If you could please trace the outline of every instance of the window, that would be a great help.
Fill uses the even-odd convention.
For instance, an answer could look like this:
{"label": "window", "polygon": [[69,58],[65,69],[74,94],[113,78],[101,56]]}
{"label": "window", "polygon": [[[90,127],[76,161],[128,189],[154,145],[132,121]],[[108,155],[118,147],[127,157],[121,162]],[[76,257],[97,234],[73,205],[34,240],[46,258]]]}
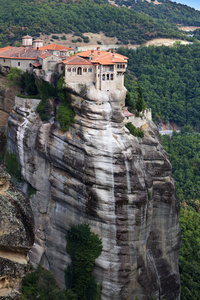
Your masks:
{"label": "window", "polygon": [[87,68],[83,68],[83,72],[87,72]]}
{"label": "window", "polygon": [[105,81],[105,74],[102,75],[102,80]]}
{"label": "window", "polygon": [[88,72],[92,72],[92,68],[90,68],[89,67]]}
{"label": "window", "polygon": [[20,66],[20,62],[18,62],[18,66]]}
{"label": "window", "polygon": [[5,58],[4,61],[5,63]]}
{"label": "window", "polygon": [[61,65],[61,71],[65,70],[64,69],[63,65],[62,67]]}
{"label": "window", "polygon": [[[71,72],[71,68],[69,68],[68,67],[67,72]],[[74,71],[73,70],[73,72],[74,72]]]}
{"label": "window", "polygon": [[123,68],[125,68],[125,65],[123,65]]}
{"label": "window", "polygon": [[33,65],[30,63],[29,66],[30,67]]}
{"label": "window", "polygon": [[120,67],[118,63],[117,66],[118,69]]}
{"label": "window", "polygon": [[77,75],[82,75],[82,68],[80,67],[78,67],[77,71]]}
{"label": "window", "polygon": [[109,79],[113,80],[114,79],[114,75],[112,74],[111,73],[111,78]]}
{"label": "window", "polygon": [[108,81],[109,79],[109,75],[108,73],[106,77],[107,79]]}
{"label": "window", "polygon": [[72,71],[75,72],[76,72],[76,68],[73,68]]}

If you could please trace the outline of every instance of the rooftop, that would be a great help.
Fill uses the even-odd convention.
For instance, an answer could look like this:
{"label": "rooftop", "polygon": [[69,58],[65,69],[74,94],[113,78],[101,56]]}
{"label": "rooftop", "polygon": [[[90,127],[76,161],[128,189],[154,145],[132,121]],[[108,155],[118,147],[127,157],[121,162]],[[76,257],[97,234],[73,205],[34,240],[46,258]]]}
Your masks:
{"label": "rooftop", "polygon": [[67,65],[92,65],[92,63],[87,60],[82,58],[83,57],[73,56],[68,58],[61,63],[63,63]]}
{"label": "rooftop", "polygon": [[109,65],[117,63],[127,63],[127,61],[128,57],[127,57],[114,52],[116,51],[114,49],[113,52],[109,51],[99,51],[101,50],[97,48],[97,50],[91,50],[85,51],[75,54],[77,56],[84,58],[91,59],[91,61],[94,65],[96,63],[98,64]]}
{"label": "rooftop", "polygon": [[56,44],[49,44],[51,45],[47,45],[45,46],[39,47],[39,50],[60,50],[58,51],[63,50],[73,50],[75,49],[63,46]]}
{"label": "rooftop", "polygon": [[5,47],[0,49],[0,57],[3,58],[23,59],[38,59],[36,58],[44,52],[44,51],[39,50],[39,51],[31,47],[27,48],[21,47]]}

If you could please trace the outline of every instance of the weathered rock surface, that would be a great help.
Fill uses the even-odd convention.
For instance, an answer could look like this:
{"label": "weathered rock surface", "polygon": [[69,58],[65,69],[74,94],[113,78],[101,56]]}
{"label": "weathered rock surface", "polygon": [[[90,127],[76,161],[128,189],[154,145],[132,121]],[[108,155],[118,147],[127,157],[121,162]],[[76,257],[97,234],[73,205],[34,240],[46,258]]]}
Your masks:
{"label": "weathered rock surface", "polygon": [[22,278],[26,274],[29,262],[28,253],[33,244],[34,238],[33,224],[34,224],[33,216],[31,210],[28,200],[23,194],[10,185],[10,177],[0,167],[0,299],[12,299],[17,297],[17,287]]}
{"label": "weathered rock surface", "polygon": [[77,114],[75,123],[67,133],[61,132],[55,123],[42,123],[39,117],[33,111],[15,107],[9,119],[9,127],[8,150],[17,153],[22,167],[23,178],[32,185],[37,191],[36,195],[32,196],[31,201],[36,227],[36,238],[32,253],[32,262],[36,264],[39,262],[54,273],[60,285],[64,287],[64,270],[71,260],[65,250],[66,244],[65,235],[70,226],[81,223],[88,223],[93,231],[99,235],[103,242],[103,250],[95,265],[95,277],[102,282],[102,300],[113,299],[117,300],[134,299],[146,300],[151,298],[160,299],[175,300],[180,298],[180,282],[178,268],[178,257],[180,245],[180,231],[178,223],[179,205],[175,195],[175,188],[168,157],[160,142],[158,133],[154,124],[150,122],[143,127],[145,135],[143,139],[132,136],[125,127],[123,121],[123,109],[126,90],[116,92],[109,95],[90,87],[86,100],[77,95],[73,97],[73,105]]}
{"label": "weathered rock surface", "polygon": [[6,81],[6,76],[0,73],[0,154],[3,149],[4,149],[6,142],[7,130],[8,118],[13,106],[14,102],[15,96],[18,92],[17,87],[13,86],[8,86],[9,83],[7,79]]}

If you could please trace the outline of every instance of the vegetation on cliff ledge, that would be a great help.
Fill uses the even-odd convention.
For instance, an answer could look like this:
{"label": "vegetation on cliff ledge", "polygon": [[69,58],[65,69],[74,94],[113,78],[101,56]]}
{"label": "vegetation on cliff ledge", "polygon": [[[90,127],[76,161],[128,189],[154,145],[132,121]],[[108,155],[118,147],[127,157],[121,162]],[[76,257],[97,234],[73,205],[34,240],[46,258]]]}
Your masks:
{"label": "vegetation on cliff ledge", "polygon": [[66,236],[67,242],[67,246],[66,251],[70,254],[72,262],[68,267],[66,271],[66,287],[72,289],[77,295],[79,300],[85,300],[89,299],[92,300],[96,300],[100,299],[100,294],[101,286],[96,283],[93,275],[92,274],[94,267],[95,259],[101,254],[102,248],[102,243],[98,236],[90,231],[89,225],[84,224],[71,227],[68,231]]}

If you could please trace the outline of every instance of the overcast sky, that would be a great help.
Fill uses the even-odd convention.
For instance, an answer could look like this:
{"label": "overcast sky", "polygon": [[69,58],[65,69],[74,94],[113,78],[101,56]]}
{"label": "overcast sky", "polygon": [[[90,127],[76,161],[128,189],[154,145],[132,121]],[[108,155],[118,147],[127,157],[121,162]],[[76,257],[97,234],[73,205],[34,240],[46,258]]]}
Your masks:
{"label": "overcast sky", "polygon": [[174,1],[176,0],[171,0],[171,1],[187,5],[194,8],[198,10],[200,10],[200,0],[178,0]]}

